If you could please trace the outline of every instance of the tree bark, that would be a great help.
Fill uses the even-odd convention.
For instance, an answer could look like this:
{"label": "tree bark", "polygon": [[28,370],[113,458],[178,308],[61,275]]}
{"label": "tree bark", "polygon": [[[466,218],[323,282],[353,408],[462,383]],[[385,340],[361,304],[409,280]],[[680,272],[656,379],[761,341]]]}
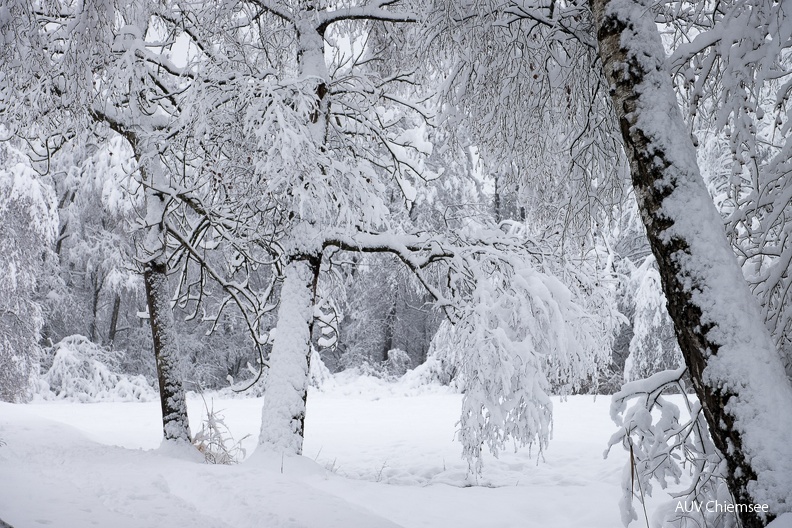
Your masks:
{"label": "tree bark", "polygon": [[648,3],[637,0],[591,0],[600,54],[630,165],[633,185],[644,225],[659,267],[670,314],[674,322],[677,338],[715,443],[728,463],[727,482],[737,504],[768,504],[771,512],[766,516],[746,511],[739,515],[744,528],[761,527],[789,508],[788,474],[792,468],[792,442],[782,440],[792,431],[792,392],[778,354],[726,238],[722,223],[698,171],[695,149],[686,128],[673,91],[670,74],[665,69],[665,53]]}
{"label": "tree bark", "polygon": [[316,257],[291,260],[284,268],[284,281],[281,289],[276,331],[267,374],[264,384],[264,400],[259,444],[276,450],[301,454],[304,435],[304,426],[311,352],[311,338],[314,321],[313,313],[321,259]]}
{"label": "tree bark", "polygon": [[166,264],[158,258],[144,265],[144,279],[155,355],[162,415],[164,439],[191,442],[184,390],[178,372],[178,346],[175,339],[174,321],[169,301],[169,293],[166,269]]}

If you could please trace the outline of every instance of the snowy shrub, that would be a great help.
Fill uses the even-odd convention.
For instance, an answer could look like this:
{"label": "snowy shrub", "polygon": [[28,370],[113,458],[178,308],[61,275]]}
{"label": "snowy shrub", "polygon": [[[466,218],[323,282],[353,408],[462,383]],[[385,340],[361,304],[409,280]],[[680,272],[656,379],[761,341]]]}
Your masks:
{"label": "snowy shrub", "polygon": [[457,380],[464,357],[460,352],[460,348],[454,345],[452,339],[453,326],[444,321],[440,326],[431,343],[429,353],[426,361],[414,370],[415,374],[419,376],[427,383],[438,383],[442,385],[448,385],[458,389],[462,388]]}
{"label": "snowy shrub", "polygon": [[341,371],[348,370],[357,370],[364,374],[376,375],[372,372],[376,369],[372,365],[369,355],[365,352],[363,348],[358,346],[351,347],[342,354],[339,360],[339,366]]}
{"label": "snowy shrub", "polygon": [[367,376],[386,380],[393,381],[401,377],[409,370],[412,363],[412,360],[405,350],[397,349],[392,349],[388,351],[386,360],[382,361],[373,360],[369,355],[356,352],[360,349],[355,348],[347,352],[342,357],[340,363],[344,371],[352,372],[362,376]]}
{"label": "snowy shrub", "polygon": [[404,375],[409,369],[412,362],[410,357],[405,350],[397,349],[390,349],[387,354],[387,359],[382,364],[382,368],[386,376],[391,379],[397,379]]}
{"label": "snowy shrub", "polygon": [[156,393],[143,376],[128,377],[115,371],[119,360],[114,354],[82,336],[76,335],[65,338],[50,349],[45,359],[47,370],[40,376],[43,383],[39,384],[39,395],[45,399],[64,399],[82,402],[109,401],[149,401],[157,398]]}
{"label": "snowy shrub", "polygon": [[356,372],[359,375],[391,380],[401,377],[409,368],[411,360],[407,353],[399,349],[393,349],[388,352],[388,359],[382,361],[378,361],[372,358],[369,354],[362,352],[362,348],[355,347],[344,353],[339,363],[344,371]]}
{"label": "snowy shrub", "polygon": [[309,382],[311,386],[319,388],[333,376],[322,360],[321,356],[317,350],[312,348],[309,366]]}
{"label": "snowy shrub", "polygon": [[250,435],[247,435],[238,441],[234,439],[224,421],[224,417],[219,411],[215,411],[213,405],[209,407],[204,398],[206,416],[202,422],[201,430],[193,437],[193,443],[204,456],[206,463],[228,465],[237,463],[246,456],[246,451],[240,443]]}

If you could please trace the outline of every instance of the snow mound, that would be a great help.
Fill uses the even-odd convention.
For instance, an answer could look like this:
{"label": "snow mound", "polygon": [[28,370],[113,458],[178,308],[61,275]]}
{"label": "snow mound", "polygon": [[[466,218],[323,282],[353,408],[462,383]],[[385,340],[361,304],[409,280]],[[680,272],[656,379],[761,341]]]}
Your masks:
{"label": "snow mound", "polygon": [[[173,442],[166,442],[160,449],[145,451],[98,444],[71,426],[35,416],[29,409],[42,406],[15,406],[0,402],[0,425],[6,445],[0,451],[0,509],[5,520],[16,528],[47,525],[56,527],[109,526],[116,528],[136,528],[145,526],[220,528],[401,528],[397,524],[346,498],[352,493],[340,493],[333,488],[346,485],[342,479],[326,475],[322,468],[302,457],[254,456],[249,463],[235,466],[208,466]],[[326,490],[320,489],[328,482],[333,484]],[[93,407],[112,406],[104,403]]]}
{"label": "snow mound", "polygon": [[128,376],[114,372],[111,367],[117,362],[111,353],[81,335],[74,335],[65,338],[50,349],[48,361],[52,363],[37,381],[36,398],[46,400],[66,400],[86,403],[104,401],[150,401],[157,398],[157,393],[143,376]]}

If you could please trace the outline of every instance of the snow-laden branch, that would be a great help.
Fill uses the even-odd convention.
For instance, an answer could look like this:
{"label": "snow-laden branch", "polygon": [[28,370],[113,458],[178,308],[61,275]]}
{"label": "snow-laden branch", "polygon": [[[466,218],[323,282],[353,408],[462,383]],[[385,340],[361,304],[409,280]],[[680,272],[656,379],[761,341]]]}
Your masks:
{"label": "snow-laden branch", "polygon": [[668,68],[672,71],[676,71],[688,64],[693,57],[700,54],[707,49],[720,43],[727,28],[720,26],[715,31],[715,29],[701,33],[695,36],[692,41],[679,45],[667,59]]}
{"label": "snow-laden branch", "polygon": [[284,21],[294,25],[295,23],[295,17],[293,13],[281,3],[275,2],[268,0],[251,0],[251,3],[259,8],[262,13],[268,13],[274,15]]}
{"label": "snow-laden branch", "polygon": [[571,15],[562,13],[562,16],[546,15],[535,7],[528,7],[522,4],[518,5],[514,3],[509,7],[503,10],[505,15],[513,15],[517,20],[522,19],[527,19],[547,27],[551,30],[565,34],[578,41],[583,45],[593,50],[597,50],[597,44],[595,39],[588,30],[574,27],[578,20],[582,18],[581,14],[577,8]]}
{"label": "snow-laden branch", "polygon": [[[725,464],[721,455],[712,442],[701,404],[693,396],[686,393],[687,368],[659,372],[647,378],[627,383],[612,398],[610,413],[613,420],[619,428],[610,439],[604,457],[609,456],[612,447],[620,443],[628,456],[625,466],[622,485],[623,495],[620,506],[624,526],[639,517],[633,503],[637,500],[646,510],[647,497],[652,496],[654,483],[665,489],[670,484],[679,484],[686,472],[690,478],[690,486],[670,494],[681,502],[704,504],[711,500],[733,500],[727,488],[725,480]],[[728,514],[707,508],[680,512],[676,506],[680,502],[674,501],[660,508],[654,515],[670,525],[683,527],[692,524],[704,526],[723,526],[736,521]],[[668,397],[668,393],[676,393],[685,405],[684,412]]]}
{"label": "snow-laden branch", "polygon": [[380,21],[398,23],[413,23],[418,21],[416,14],[412,12],[389,11],[383,8],[399,3],[400,0],[376,0],[365,5],[321,11],[317,17],[317,31],[322,35],[331,24],[346,20],[361,20]]}

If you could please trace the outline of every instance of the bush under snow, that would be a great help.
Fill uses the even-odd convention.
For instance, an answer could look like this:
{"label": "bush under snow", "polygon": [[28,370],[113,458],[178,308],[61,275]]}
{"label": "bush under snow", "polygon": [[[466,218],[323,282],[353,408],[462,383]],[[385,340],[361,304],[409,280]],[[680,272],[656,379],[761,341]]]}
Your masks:
{"label": "bush under snow", "polygon": [[112,369],[117,363],[117,358],[111,352],[92,342],[83,336],[74,335],[65,338],[48,350],[46,359],[49,368],[41,374],[37,384],[37,396],[45,400],[64,400],[84,402],[113,401],[149,401],[157,398],[157,393],[143,376],[128,376],[116,372]]}

